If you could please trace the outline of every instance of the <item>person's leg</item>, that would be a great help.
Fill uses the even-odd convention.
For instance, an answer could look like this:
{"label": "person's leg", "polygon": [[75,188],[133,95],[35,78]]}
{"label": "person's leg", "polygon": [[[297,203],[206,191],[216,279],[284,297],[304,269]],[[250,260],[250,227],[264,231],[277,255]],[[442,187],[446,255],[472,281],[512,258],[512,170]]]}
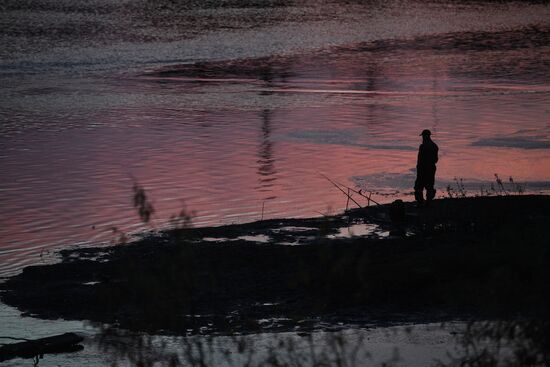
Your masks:
{"label": "person's leg", "polygon": [[426,173],[425,181],[425,185],[427,193],[426,196],[426,200],[429,202],[435,198],[436,191],[434,187],[435,179],[435,168],[429,172]]}
{"label": "person's leg", "polygon": [[422,177],[420,172],[417,172],[417,177],[415,181],[414,188],[415,200],[416,200],[418,204],[422,204],[424,202],[423,191],[424,187]]}

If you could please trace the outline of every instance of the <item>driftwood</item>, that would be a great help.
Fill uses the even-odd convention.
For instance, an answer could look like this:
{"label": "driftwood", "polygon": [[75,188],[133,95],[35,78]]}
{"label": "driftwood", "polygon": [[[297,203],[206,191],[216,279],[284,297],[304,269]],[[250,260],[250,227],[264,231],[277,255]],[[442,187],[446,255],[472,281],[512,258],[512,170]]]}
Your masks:
{"label": "driftwood", "polygon": [[[0,347],[0,362],[19,357],[20,358],[34,358],[36,366],[39,357],[49,353],[64,353],[82,350],[83,346],[78,344],[83,341],[84,338],[74,333],[63,333],[65,334],[58,335],[32,340],[28,340],[17,343],[7,344]],[[16,339],[14,338],[6,338],[7,339]]]}

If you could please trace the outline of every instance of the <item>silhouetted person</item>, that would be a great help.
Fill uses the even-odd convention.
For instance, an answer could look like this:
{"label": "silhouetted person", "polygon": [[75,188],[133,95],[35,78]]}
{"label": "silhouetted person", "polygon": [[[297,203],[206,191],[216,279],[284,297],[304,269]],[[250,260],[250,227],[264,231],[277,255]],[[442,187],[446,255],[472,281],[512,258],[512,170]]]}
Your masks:
{"label": "silhouetted person", "polygon": [[419,205],[425,202],[424,201],[423,190],[426,189],[426,200],[428,204],[435,196],[434,182],[435,180],[436,164],[438,160],[438,147],[431,139],[431,134],[430,130],[423,130],[421,134],[423,141],[419,148],[416,170],[417,168],[417,176],[414,187],[416,200]]}

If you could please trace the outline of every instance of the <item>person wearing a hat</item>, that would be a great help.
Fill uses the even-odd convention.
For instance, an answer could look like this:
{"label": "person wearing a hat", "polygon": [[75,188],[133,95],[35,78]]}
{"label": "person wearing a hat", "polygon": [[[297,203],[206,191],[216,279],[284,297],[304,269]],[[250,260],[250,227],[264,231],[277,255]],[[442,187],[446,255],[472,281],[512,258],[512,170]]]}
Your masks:
{"label": "person wearing a hat", "polygon": [[426,129],[421,134],[423,141],[419,148],[416,168],[417,170],[417,175],[414,187],[415,194],[415,198],[418,204],[421,205],[425,202],[423,194],[423,190],[426,189],[426,204],[428,205],[431,200],[435,197],[436,190],[434,189],[434,185],[436,168],[436,164],[438,160],[438,147],[431,139],[431,131]]}

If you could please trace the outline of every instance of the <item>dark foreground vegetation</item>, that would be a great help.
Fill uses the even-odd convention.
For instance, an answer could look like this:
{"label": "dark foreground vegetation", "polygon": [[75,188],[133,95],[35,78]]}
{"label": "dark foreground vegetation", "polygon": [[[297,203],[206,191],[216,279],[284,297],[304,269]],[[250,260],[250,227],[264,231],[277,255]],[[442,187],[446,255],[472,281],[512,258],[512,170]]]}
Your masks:
{"label": "dark foreground vegetation", "polygon": [[[179,334],[220,333],[297,330],[307,331],[339,324],[351,325],[454,320],[458,319],[547,320],[547,311],[550,307],[550,233],[550,196],[501,196],[492,197],[436,200],[430,208],[417,209],[411,204],[405,204],[407,216],[400,222],[390,222],[387,214],[389,206],[378,206],[349,212],[345,215],[313,219],[276,220],[214,228],[183,228],[144,238],[133,244],[63,251],[63,262],[54,265],[32,266],[2,284],[2,301],[32,315],[47,318],[85,319],[133,330]],[[243,234],[257,234],[283,226],[303,226],[314,236],[310,244],[299,246],[272,245],[241,240],[214,242],[204,241],[206,237],[221,236],[234,238]],[[388,238],[364,238],[330,239],[325,236],[344,223],[366,219],[380,223],[392,231]]]}

